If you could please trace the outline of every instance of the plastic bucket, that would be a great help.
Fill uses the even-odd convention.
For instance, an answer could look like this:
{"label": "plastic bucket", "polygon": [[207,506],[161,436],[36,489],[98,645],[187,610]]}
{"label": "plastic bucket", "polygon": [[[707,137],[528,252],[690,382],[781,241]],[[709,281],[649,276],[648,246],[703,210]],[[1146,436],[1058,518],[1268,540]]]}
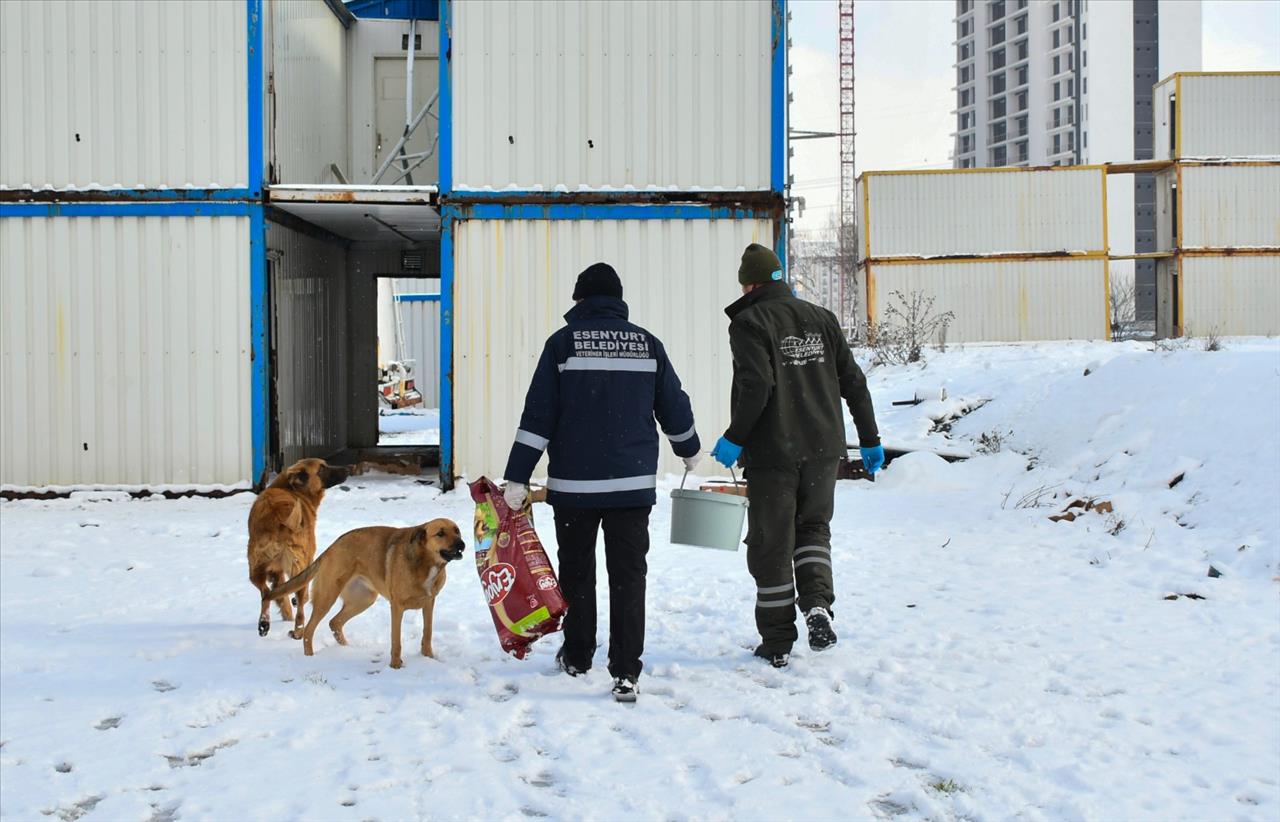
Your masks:
{"label": "plastic bucket", "polygon": [[682,481],[682,488],[671,491],[672,505],[670,542],[723,550],[736,551],[741,542],[743,525],[748,503],[745,497],[722,493],[684,489]]}

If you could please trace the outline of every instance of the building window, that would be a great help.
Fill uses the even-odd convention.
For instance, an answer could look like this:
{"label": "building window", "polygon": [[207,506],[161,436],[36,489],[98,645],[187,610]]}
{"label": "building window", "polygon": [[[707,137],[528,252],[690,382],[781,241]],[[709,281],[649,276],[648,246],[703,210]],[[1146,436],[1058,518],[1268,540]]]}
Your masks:
{"label": "building window", "polygon": [[1053,137],[1053,154],[1057,154],[1061,153],[1061,135],[1056,133]]}
{"label": "building window", "polygon": [[1087,23],[1082,23],[1082,40],[1087,40]]}
{"label": "building window", "polygon": [[1052,21],[1057,22],[1060,18],[1060,9],[1058,3],[1054,3],[1052,7]]}
{"label": "building window", "polygon": [[1052,47],[1056,49],[1060,46],[1060,31],[1056,29],[1052,33]]}
{"label": "building window", "polygon": [[1053,85],[1053,99],[1055,102],[1061,99],[1060,87],[1060,83],[1056,82]]}
{"label": "building window", "polygon": [[1028,102],[1028,95],[1026,91],[1020,91],[1015,96],[1015,110],[1018,112],[1023,112],[1027,110]]}
{"label": "building window", "polygon": [[1087,149],[1088,145],[1088,141],[1087,138],[1088,132],[1084,131],[1082,136],[1083,144],[1083,148]]}
{"label": "building window", "polygon": [[1024,39],[1018,42],[1015,47],[1016,53],[1016,61],[1025,61],[1028,57],[1028,41]]}
{"label": "building window", "polygon": [[994,0],[994,2],[990,2],[989,7],[991,21],[997,20],[1005,16],[1005,4],[1004,0]]}
{"label": "building window", "polygon": [[1004,67],[1006,63],[1005,58],[1005,51],[1002,47],[991,52],[989,56],[989,71],[993,71]]}
{"label": "building window", "polygon": [[1082,93],[1087,95],[1088,91],[1088,77],[1084,77],[1082,80]]}
{"label": "building window", "polygon": [[1029,156],[1028,141],[1019,141],[1016,145],[1017,159],[1020,162],[1027,162]]}
{"label": "building window", "polygon": [[1029,119],[1027,115],[1016,118],[1016,134],[1020,137],[1024,137],[1028,135]]}
{"label": "building window", "polygon": [[1068,150],[1074,150],[1074,131],[1067,131],[1067,146]]}
{"label": "building window", "polygon": [[1004,42],[1006,33],[1004,24],[1002,23],[989,28],[989,45],[995,45],[1000,44]]}
{"label": "building window", "polygon": [[1051,74],[1055,76],[1061,73],[1060,57],[1056,55],[1052,57],[1052,70]]}
{"label": "building window", "polygon": [[1074,69],[1074,56],[1072,52],[1067,52],[1066,65],[1069,71]]}
{"label": "building window", "polygon": [[1019,17],[1015,20],[1015,31],[1017,35],[1021,35],[1027,33],[1028,19],[1028,15],[1024,14]]}
{"label": "building window", "polygon": [[968,36],[972,33],[972,21],[967,19],[960,22],[958,29],[959,32],[958,39],[962,39]]}
{"label": "building window", "polygon": [[994,144],[1006,142],[1007,134],[1006,122],[1002,120],[991,125],[991,137],[990,142]]}
{"label": "building window", "polygon": [[990,94],[994,94],[1003,93],[1006,88],[1006,75],[1002,72],[991,76],[990,81]]}
{"label": "building window", "polygon": [[964,66],[959,69],[958,78],[961,85],[965,84],[969,82],[971,78],[971,68],[968,66]]}
{"label": "building window", "polygon": [[1073,29],[1070,27],[1065,27],[1065,40],[1068,44],[1073,42]]}
{"label": "building window", "polygon": [[958,5],[958,15],[962,15],[972,10],[973,6],[973,0],[958,0],[957,7]]}
{"label": "building window", "polygon": [[1025,86],[1028,82],[1028,66],[1021,66],[1016,71],[1017,86]]}
{"label": "building window", "polygon": [[1066,81],[1066,94],[1068,98],[1072,97],[1074,94],[1074,79],[1070,78]]}
{"label": "building window", "polygon": [[1055,108],[1052,113],[1052,121],[1054,129],[1062,125],[1061,109]]}
{"label": "building window", "polygon": [[991,165],[998,167],[1007,165],[1007,151],[1005,146],[999,146],[991,150]]}
{"label": "building window", "polygon": [[969,59],[971,55],[971,43],[964,43],[959,48],[959,60],[964,61]]}
{"label": "building window", "polygon": [[1066,108],[1066,123],[1070,125],[1074,123],[1074,106],[1069,104]]}
{"label": "building window", "polygon": [[960,107],[966,107],[970,105],[972,101],[972,89],[964,89],[960,91]]}
{"label": "building window", "polygon": [[1005,98],[1001,97],[991,101],[990,106],[990,112],[989,119],[996,120],[994,119],[1003,118],[1006,114],[1006,102]]}
{"label": "building window", "polygon": [[1088,64],[1087,61],[1087,51],[1082,50],[1081,55],[1082,53],[1082,67],[1086,69]]}
{"label": "building window", "polygon": [[1018,0],[1016,8],[1019,10],[1026,9],[1028,4],[1028,0]]}
{"label": "building window", "polygon": [[960,139],[960,154],[966,154],[972,151],[973,147],[973,139],[971,135],[963,135]]}

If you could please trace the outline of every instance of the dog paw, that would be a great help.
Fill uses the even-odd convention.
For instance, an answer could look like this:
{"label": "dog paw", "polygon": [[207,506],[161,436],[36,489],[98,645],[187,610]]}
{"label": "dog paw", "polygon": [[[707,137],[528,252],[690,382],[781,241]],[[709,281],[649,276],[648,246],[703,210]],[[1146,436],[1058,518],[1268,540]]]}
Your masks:
{"label": "dog paw", "polygon": [[269,633],[270,627],[270,621],[265,618],[259,620],[258,625],[258,632],[260,636],[265,636]]}
{"label": "dog paw", "polygon": [[435,655],[431,646],[421,647],[421,652],[422,656],[423,656],[435,659]]}
{"label": "dog paw", "polygon": [[303,638],[303,631],[299,629],[294,629],[289,631],[289,637],[296,640],[299,640]]}
{"label": "dog paw", "polygon": [[335,640],[339,645],[346,646],[348,643],[343,633],[335,630],[332,634]]}
{"label": "dog paw", "polygon": [[390,667],[394,669],[399,669],[403,667],[403,660],[397,657],[390,660]]}

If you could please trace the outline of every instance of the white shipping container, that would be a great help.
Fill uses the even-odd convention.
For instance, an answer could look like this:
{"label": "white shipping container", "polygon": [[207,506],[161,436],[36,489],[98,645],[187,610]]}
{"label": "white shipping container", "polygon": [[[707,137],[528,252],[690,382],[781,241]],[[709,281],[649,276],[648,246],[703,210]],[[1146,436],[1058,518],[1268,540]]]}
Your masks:
{"label": "white shipping container", "polygon": [[912,263],[873,264],[864,268],[859,283],[869,301],[868,319],[877,323],[892,322],[885,314],[890,305],[903,306],[896,293],[909,300],[915,291],[934,298],[933,311],[937,315],[950,311],[956,315],[947,332],[947,342],[996,342],[1083,339],[1107,339],[1109,331],[1106,259],[1040,259],[1036,260],[974,261],[943,261]]}
{"label": "white shipping container", "polygon": [[1163,80],[1154,88],[1154,159],[1214,158],[1280,158],[1280,71],[1265,72],[1211,73],[1178,73]]}
{"label": "white shipping container", "polygon": [[1222,335],[1274,335],[1280,333],[1280,255],[1238,255],[1234,256],[1187,256],[1180,261],[1182,292],[1179,299],[1182,315],[1181,327],[1185,335],[1202,335],[1212,332]]}
{"label": "white shipping container", "polygon": [[5,0],[0,3],[0,179],[0,189],[169,188],[245,187],[248,179],[246,3],[237,1],[131,2],[127,0]]}
{"label": "white shipping container", "polygon": [[[483,474],[498,478],[504,469],[532,374],[546,338],[564,324],[563,315],[574,305],[571,297],[577,274],[593,262],[606,261],[618,269],[632,321],[654,333],[662,341],[693,404],[698,433],[707,450],[728,425],[732,368],[727,336],[728,320],[721,309],[742,296],[736,275],[742,250],[751,242],[773,246],[775,227],[771,220],[723,220],[495,221],[464,220],[455,227],[454,423],[455,473],[473,478]],[[659,474],[684,470],[663,439]],[[546,476],[544,459],[534,476]]]}
{"label": "white shipping container", "polygon": [[1100,167],[1082,166],[1050,170],[1006,169],[921,172],[867,172],[859,178],[859,198],[864,229],[859,259],[920,258],[1006,253],[1079,253],[1104,254],[1107,246],[1104,213],[1104,173]]}
{"label": "white shipping container", "polygon": [[6,308],[0,338],[0,484],[10,486],[247,484],[252,479],[249,219],[245,217],[152,217],[0,218],[0,304]]}
{"label": "white shipping container", "polygon": [[771,79],[773,4],[767,0],[609,2],[605,0],[496,0],[452,5],[453,153],[454,189],[513,188],[539,190],[594,188],[768,190],[770,186]]}
{"label": "white shipping container", "polygon": [[1185,249],[1208,248],[1280,248],[1280,164],[1252,164],[1231,166],[1183,165],[1180,171],[1180,247]]}
{"label": "white shipping container", "polygon": [[341,182],[330,170],[331,164],[349,173],[347,86],[347,33],[339,19],[323,0],[270,0],[264,5],[266,33],[263,40],[270,44],[263,75],[269,80],[264,121],[268,132],[267,161],[274,166],[274,179],[287,184],[320,184]]}

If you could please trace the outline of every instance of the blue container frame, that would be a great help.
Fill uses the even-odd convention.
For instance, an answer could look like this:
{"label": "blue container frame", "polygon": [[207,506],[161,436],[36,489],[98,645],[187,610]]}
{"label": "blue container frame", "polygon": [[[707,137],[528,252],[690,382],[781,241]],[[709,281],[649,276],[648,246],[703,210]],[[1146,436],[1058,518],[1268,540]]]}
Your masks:
{"label": "blue container frame", "polygon": [[[269,309],[264,178],[264,80],[262,0],[246,0],[248,164],[245,187],[202,189],[118,189],[96,192],[75,192],[75,201],[0,203],[0,217],[192,217],[243,216],[250,220],[250,307],[252,482],[256,488],[264,485],[270,465],[270,414]],[[522,191],[486,193],[468,192],[467,198],[495,202],[449,205],[453,190],[452,45],[453,1],[439,0],[439,191],[441,198],[441,293],[437,295],[401,295],[409,299],[438,300],[441,305],[440,388],[441,408],[440,472],[443,486],[452,488],[454,457],[453,370],[454,325],[454,231],[457,220],[474,219],[497,220],[778,219],[775,249],[786,266],[785,214],[779,219],[778,209],[695,203],[645,204],[632,203],[586,204],[574,202],[574,194]],[[771,0],[770,190],[780,205],[787,191],[787,0]],[[549,200],[547,204],[514,204],[500,200],[533,195]]]}

